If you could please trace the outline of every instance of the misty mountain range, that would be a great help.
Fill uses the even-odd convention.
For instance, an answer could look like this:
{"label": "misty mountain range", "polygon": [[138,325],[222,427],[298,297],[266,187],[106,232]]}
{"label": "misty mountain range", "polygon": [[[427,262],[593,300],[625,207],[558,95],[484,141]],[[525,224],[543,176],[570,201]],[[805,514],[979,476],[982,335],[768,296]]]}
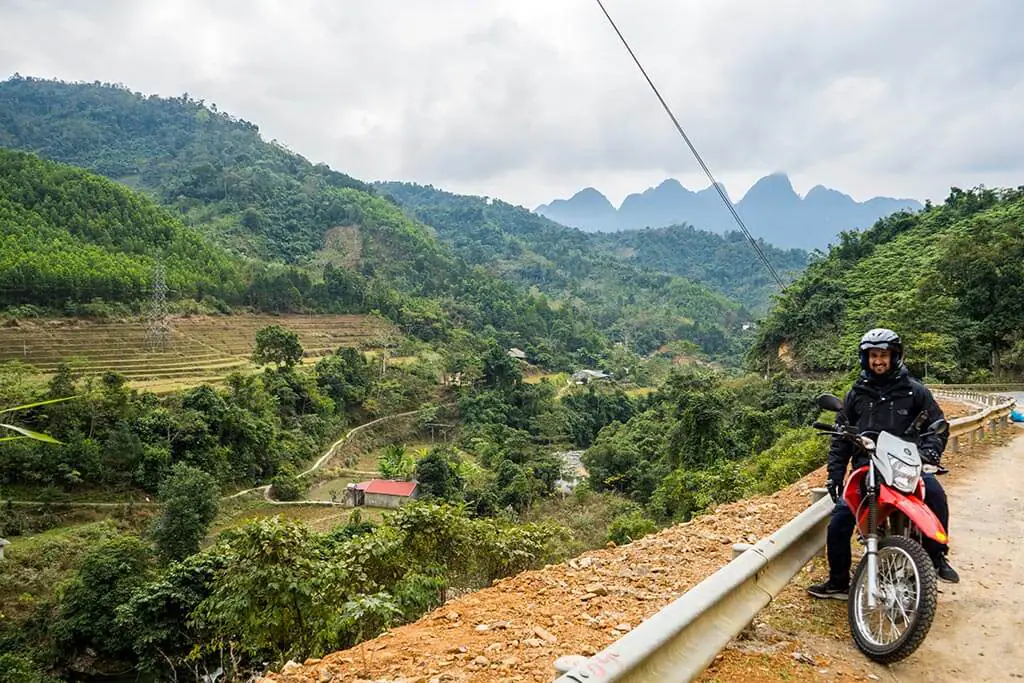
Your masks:
{"label": "misty mountain range", "polygon": [[[842,230],[869,228],[879,218],[904,209],[917,211],[923,207],[917,200],[877,197],[860,203],[842,192],[817,185],[802,198],[796,193],[787,175],[783,173],[775,173],[758,180],[735,206],[742,219],[753,235],[779,247],[808,249],[823,248]],[[588,187],[578,192],[569,199],[557,199],[548,204],[537,207],[536,212],[564,225],[592,232],[602,232],[661,227],[686,223],[698,228],[721,233],[738,228],[713,186],[697,191],[688,190],[675,179],[667,179],[656,187],[628,195],[617,210],[599,190]]]}

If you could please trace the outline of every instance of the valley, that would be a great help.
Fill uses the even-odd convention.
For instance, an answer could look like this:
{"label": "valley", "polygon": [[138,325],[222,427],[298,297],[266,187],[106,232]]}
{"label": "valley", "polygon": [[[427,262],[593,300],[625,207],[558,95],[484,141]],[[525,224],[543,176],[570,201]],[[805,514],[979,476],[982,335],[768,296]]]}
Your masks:
{"label": "valley", "polygon": [[[141,678],[190,680],[220,669],[223,682],[273,670],[278,680],[326,680],[360,675],[549,678],[555,652],[595,652],[728,561],[729,543],[764,537],[806,505],[807,488],[820,485],[827,446],[810,425],[823,417],[815,396],[845,391],[858,372],[856,342],[867,326],[890,325],[905,335],[909,370],[930,383],[1012,381],[1023,375],[1021,191],[953,188],[946,202],[870,219],[871,227],[839,233],[831,220],[803,217],[837,242],[821,254],[761,242],[789,284],[781,293],[737,234],[696,229],[696,215],[657,227],[601,234],[575,229],[508,202],[397,181],[367,183],[265,140],[257,125],[190,97],[144,96],[120,85],[14,77],[0,83],[0,404],[5,411],[0,446],[0,535],[10,541],[0,582],[0,670],[29,683],[50,683],[131,672]],[[382,480],[382,490],[349,490],[348,485]],[[775,176],[755,196],[790,182]],[[799,201],[836,199],[823,189]],[[772,215],[788,226],[796,210]]]}

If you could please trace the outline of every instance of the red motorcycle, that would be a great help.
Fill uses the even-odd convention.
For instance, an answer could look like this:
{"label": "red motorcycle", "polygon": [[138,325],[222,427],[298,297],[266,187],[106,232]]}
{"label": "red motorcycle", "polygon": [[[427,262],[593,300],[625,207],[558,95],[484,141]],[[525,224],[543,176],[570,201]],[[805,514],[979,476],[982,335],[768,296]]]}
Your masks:
{"label": "red motorcycle", "polygon": [[[925,487],[921,477],[925,470],[916,442],[885,432],[857,432],[854,428],[815,423],[814,427],[834,436],[846,439],[868,456],[868,464],[854,470],[847,479],[842,498],[854,513],[859,537],[865,549],[850,587],[848,601],[848,620],[855,644],[870,658],[883,664],[903,660],[917,649],[929,631],[935,615],[937,600],[937,578],[933,563],[920,542],[925,536],[943,544],[949,543],[946,532],[935,515],[924,503]],[[838,397],[826,394],[819,397],[818,407],[842,413],[843,404]],[[947,433],[948,422],[938,419],[916,438]]]}

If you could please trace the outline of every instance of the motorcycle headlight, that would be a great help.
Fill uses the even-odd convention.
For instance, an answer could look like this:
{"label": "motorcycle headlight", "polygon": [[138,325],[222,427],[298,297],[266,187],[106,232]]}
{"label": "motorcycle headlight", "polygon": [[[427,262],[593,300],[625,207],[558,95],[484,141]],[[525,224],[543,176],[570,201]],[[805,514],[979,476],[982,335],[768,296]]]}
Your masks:
{"label": "motorcycle headlight", "polygon": [[896,458],[890,458],[890,462],[893,474],[893,486],[899,490],[906,493],[912,493],[916,488],[921,472],[921,466],[906,463]]}

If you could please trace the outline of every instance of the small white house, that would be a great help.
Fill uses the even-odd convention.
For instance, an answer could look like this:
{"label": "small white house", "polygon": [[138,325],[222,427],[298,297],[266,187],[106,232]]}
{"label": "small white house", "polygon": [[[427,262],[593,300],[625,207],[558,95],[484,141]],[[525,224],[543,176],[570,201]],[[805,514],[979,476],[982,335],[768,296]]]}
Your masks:
{"label": "small white house", "polygon": [[10,541],[6,540],[7,539],[0,538],[0,560],[4,560],[4,550],[5,546],[10,545]]}

